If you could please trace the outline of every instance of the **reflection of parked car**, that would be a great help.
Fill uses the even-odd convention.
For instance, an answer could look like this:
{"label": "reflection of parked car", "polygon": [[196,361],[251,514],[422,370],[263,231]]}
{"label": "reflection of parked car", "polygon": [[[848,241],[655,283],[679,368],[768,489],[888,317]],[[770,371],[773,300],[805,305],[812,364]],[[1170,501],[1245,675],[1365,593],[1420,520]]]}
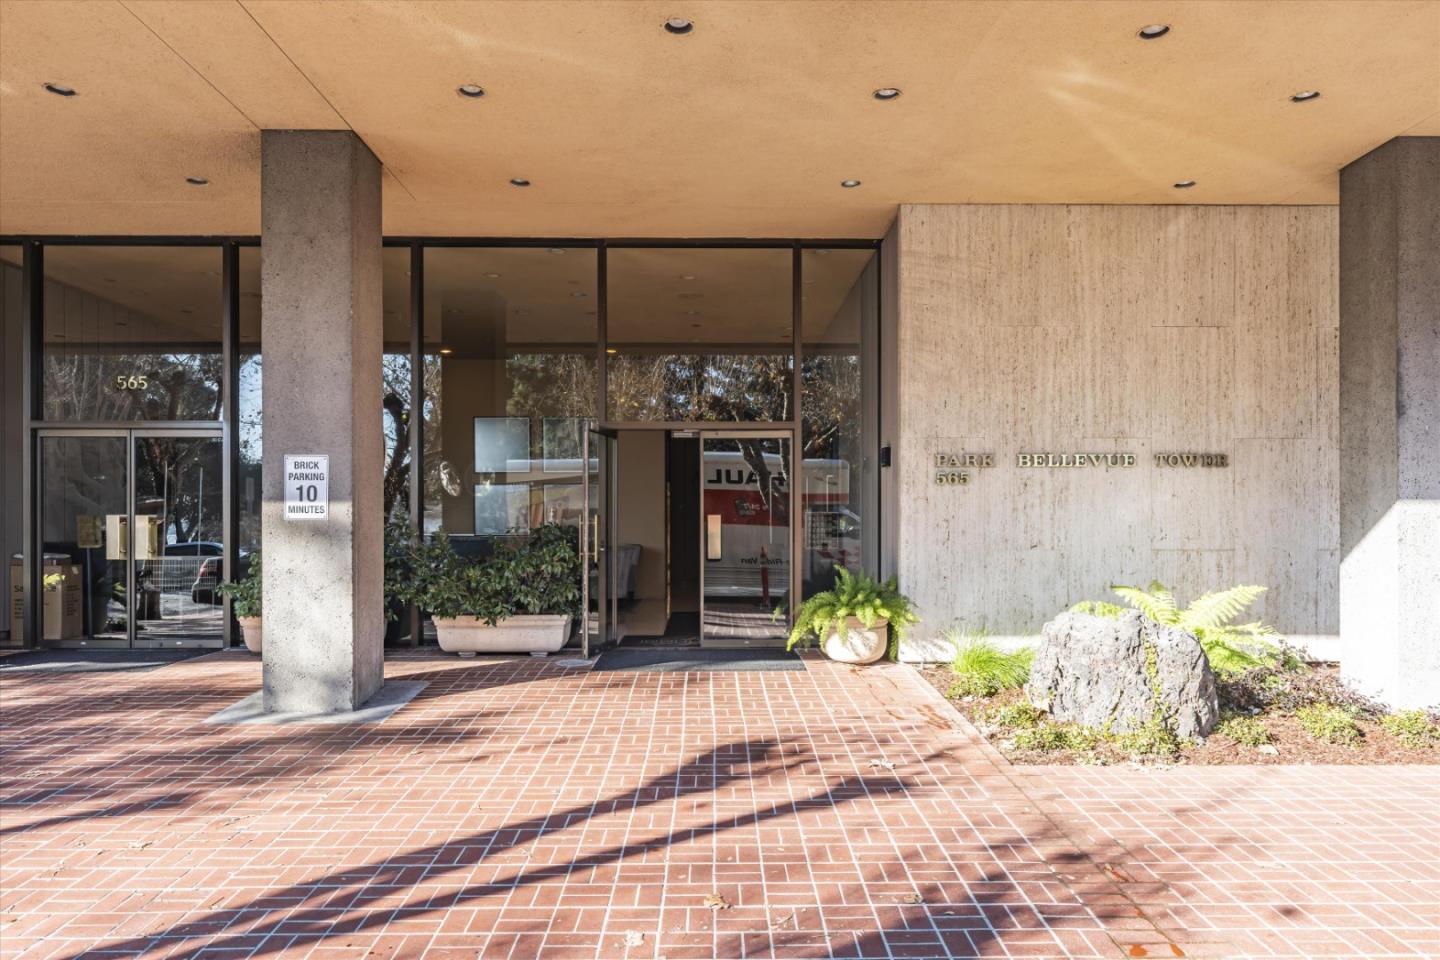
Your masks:
{"label": "reflection of parked car", "polygon": [[[191,600],[198,604],[219,605],[223,599],[216,588],[219,582],[222,568],[222,559],[218,556],[208,556],[200,565],[191,588]],[[249,562],[248,553],[243,553],[237,559],[237,575],[235,579],[242,579],[248,574]]]}
{"label": "reflection of parked car", "polygon": [[167,543],[163,549],[163,556],[192,556],[219,557],[223,555],[223,545],[219,543],[210,541],[191,541],[178,543]]}

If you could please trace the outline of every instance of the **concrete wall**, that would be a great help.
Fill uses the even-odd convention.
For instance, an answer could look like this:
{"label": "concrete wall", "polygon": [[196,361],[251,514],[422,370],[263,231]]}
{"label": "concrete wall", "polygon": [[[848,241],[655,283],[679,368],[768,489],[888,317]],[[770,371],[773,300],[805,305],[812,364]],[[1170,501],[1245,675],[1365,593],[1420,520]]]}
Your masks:
{"label": "concrete wall", "polygon": [[[1160,579],[1186,598],[1243,581],[1270,587],[1254,612],[1333,657],[1338,629],[1338,397],[1337,212],[1335,207],[1110,206],[911,206],[902,207],[898,227],[898,564],[903,587],[919,600],[928,636],[955,622],[1005,635],[1034,634],[1052,616],[1079,599],[1108,597],[1108,585]],[[1131,453],[1134,467],[1019,468],[1019,452]],[[936,452],[993,453],[995,467],[974,469],[967,487],[934,484]],[[1224,452],[1226,468],[1156,467],[1155,452]]]}
{"label": "concrete wall", "polygon": [[1341,621],[1345,644],[1344,671],[1362,689],[1398,707],[1428,707],[1440,700],[1440,137],[1403,137],[1389,141],[1341,170],[1341,450]]}

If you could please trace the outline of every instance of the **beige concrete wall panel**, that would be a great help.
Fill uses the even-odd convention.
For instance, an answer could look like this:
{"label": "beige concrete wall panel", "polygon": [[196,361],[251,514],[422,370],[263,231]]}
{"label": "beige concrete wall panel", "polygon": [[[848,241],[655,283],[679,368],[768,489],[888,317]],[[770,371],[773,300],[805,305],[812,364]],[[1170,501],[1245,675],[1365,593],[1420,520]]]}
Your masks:
{"label": "beige concrete wall panel", "polygon": [[[918,204],[901,208],[899,367],[906,379],[901,404],[900,479],[902,574],[924,607],[1007,634],[1031,632],[1073,600],[1101,596],[1113,581],[1162,579],[1188,596],[1248,579],[1272,586],[1263,609],[1290,633],[1322,634],[1335,628],[1334,557],[1337,533],[1336,375],[1334,268],[1335,238],[1334,210],[1290,208],[1063,207],[1064,269],[1043,270],[1015,251],[1056,250],[1053,240],[1008,241],[1004,231],[1058,230],[1057,209],[944,208]],[[934,450],[976,442],[998,457],[961,495],[933,486]],[[1137,466],[1127,469],[1015,468],[1016,452],[1134,452]],[[1232,464],[1224,468],[1155,468],[1154,452],[1227,452]],[[973,543],[978,539],[986,561],[971,572]],[[1018,289],[1038,282],[1062,288],[1056,294]],[[1017,323],[996,323],[993,316],[1008,313]]]}
{"label": "beige concrete wall panel", "polygon": [[1233,550],[1180,550],[1158,549],[1150,552],[1147,573],[1133,582],[1137,586],[1147,586],[1150,580],[1158,580],[1173,590],[1182,601],[1187,603],[1202,594],[1227,587],[1235,583],[1235,559]]}
{"label": "beige concrete wall panel", "polygon": [[1318,330],[1337,325],[1336,268],[1333,261],[1327,269],[1306,262],[1315,258],[1336,260],[1334,211],[1311,212],[1293,208],[1248,208],[1237,210],[1237,259],[1250,266],[1237,275],[1236,376],[1243,388],[1236,393],[1238,435],[1244,437],[1294,438],[1315,436],[1319,423],[1317,419]]}
{"label": "beige concrete wall panel", "polygon": [[1142,312],[1152,325],[1198,327],[1229,326],[1234,320],[1236,287],[1236,240],[1235,207],[1157,206],[1150,209],[1156,228],[1154,240],[1142,248],[1142,257],[1149,251],[1159,263],[1159,270],[1147,278],[1138,278]]}
{"label": "beige concrete wall panel", "polygon": [[1149,418],[1148,435],[1157,450],[1223,450],[1234,435],[1234,363],[1233,332],[1227,327],[1168,327],[1151,331],[1147,339],[1152,346],[1146,402]]}

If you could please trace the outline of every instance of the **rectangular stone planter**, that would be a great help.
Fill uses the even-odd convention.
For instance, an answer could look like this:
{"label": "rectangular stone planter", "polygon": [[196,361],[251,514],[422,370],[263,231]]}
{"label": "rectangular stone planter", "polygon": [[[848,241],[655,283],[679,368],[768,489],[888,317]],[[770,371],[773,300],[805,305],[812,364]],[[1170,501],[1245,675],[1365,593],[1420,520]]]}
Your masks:
{"label": "rectangular stone planter", "polygon": [[438,642],[442,651],[461,654],[490,653],[528,653],[537,656],[558,652],[568,640],[572,618],[568,615],[518,615],[497,621],[494,627],[476,617],[434,618]]}

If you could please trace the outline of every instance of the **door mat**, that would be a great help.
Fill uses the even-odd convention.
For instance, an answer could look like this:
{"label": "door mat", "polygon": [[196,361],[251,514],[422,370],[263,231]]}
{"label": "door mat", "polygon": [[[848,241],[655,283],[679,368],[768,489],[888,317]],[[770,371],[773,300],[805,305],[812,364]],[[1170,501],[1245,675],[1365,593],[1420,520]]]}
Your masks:
{"label": "door mat", "polygon": [[592,671],[676,672],[724,672],[747,671],[805,670],[804,662],[797,654],[780,649],[757,649],[753,648],[713,649],[690,647],[654,647],[628,648],[624,646],[607,650],[600,655]]}
{"label": "door mat", "polygon": [[134,671],[152,670],[189,659],[217,653],[219,649],[203,648],[179,649],[127,649],[93,650],[71,649],[33,650],[0,656],[0,673],[29,672],[62,674],[129,670]]}

